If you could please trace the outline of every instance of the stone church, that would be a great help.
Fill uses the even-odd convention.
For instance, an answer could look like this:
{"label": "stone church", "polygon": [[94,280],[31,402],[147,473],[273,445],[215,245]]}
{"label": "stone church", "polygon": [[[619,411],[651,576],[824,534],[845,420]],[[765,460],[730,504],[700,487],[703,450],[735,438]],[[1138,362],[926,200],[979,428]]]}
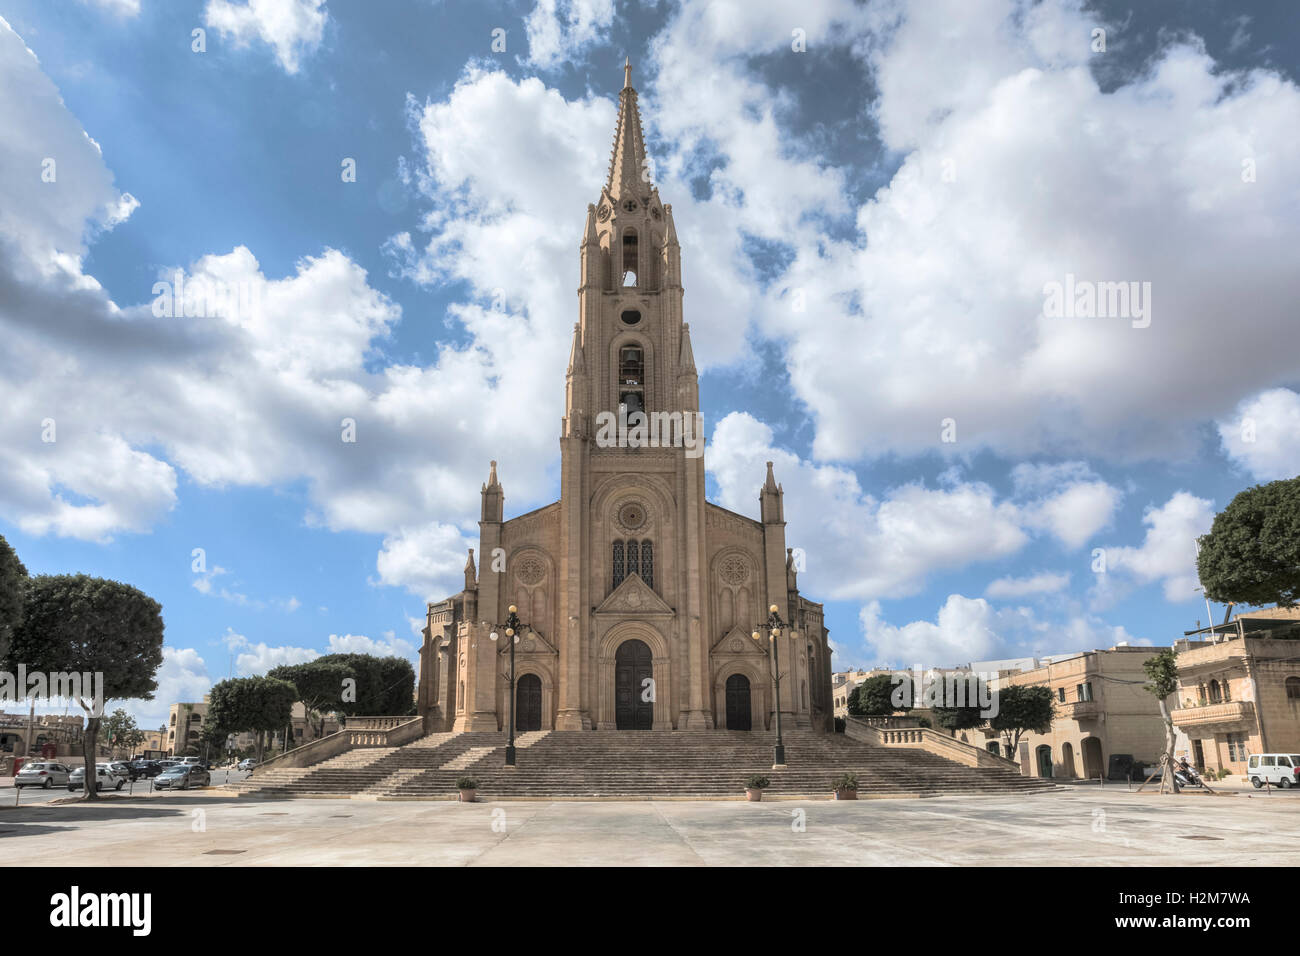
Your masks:
{"label": "stone church", "polygon": [[682,262],[671,209],[650,181],[636,94],[626,68],[608,177],[597,202],[588,206],[580,252],[579,308],[565,380],[565,411],[560,430],[561,500],[507,520],[495,461],[482,491],[479,564],[470,550],[463,592],[429,606],[420,663],[418,707],[428,730],[503,731],[509,719],[509,656],[504,623],[513,604],[523,625],[515,642],[516,730],[772,729],[776,706],[767,608],[774,603],[786,624],[776,642],[783,726],[832,730],[831,655],[821,606],[799,595],[792,551],[787,548],[782,493],[769,464],[760,489],[757,520],[707,502],[697,374],[683,306]]}

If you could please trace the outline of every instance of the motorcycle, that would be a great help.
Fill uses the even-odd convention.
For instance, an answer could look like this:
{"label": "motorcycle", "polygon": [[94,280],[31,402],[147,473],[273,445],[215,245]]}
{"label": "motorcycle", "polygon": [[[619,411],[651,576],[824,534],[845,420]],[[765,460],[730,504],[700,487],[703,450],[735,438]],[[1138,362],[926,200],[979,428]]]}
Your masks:
{"label": "motorcycle", "polygon": [[1180,787],[1203,787],[1204,785],[1202,780],[1195,768],[1188,765],[1187,767],[1175,767],[1174,778]]}

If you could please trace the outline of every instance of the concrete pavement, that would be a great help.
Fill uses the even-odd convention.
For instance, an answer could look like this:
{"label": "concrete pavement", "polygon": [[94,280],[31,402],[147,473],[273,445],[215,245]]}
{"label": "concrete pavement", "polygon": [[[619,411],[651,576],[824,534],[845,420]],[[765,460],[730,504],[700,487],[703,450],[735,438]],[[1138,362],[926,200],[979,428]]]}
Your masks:
{"label": "concrete pavement", "polygon": [[741,802],[737,801],[476,803],[229,799],[213,794],[104,799],[100,804],[0,809],[0,865],[65,865],[69,857],[126,865],[279,865],[312,866],[385,865],[948,865],[1291,865],[1300,822],[1292,800],[1239,795],[1166,797],[1081,788],[1026,797],[953,797],[921,800]]}

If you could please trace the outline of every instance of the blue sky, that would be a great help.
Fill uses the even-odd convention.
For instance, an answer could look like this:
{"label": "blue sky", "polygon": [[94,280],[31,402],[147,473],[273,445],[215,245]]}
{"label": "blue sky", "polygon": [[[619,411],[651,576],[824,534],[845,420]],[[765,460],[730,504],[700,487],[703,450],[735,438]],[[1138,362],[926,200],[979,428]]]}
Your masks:
{"label": "blue sky", "polygon": [[[1300,218],[1300,29],[1287,3],[835,2],[694,4],[345,2],[338,0],[1,0],[0,320],[8,347],[0,361],[0,528],[33,573],[87,572],[132,582],[163,603],[168,647],[158,701],[134,708],[149,724],[219,679],[338,649],[414,654],[424,601],[456,590],[490,457],[499,460],[508,516],[557,497],[558,427],[583,217],[604,179],[624,56],[630,56],[661,196],[674,206],[706,422],[710,497],[750,515],[769,458],[787,491],[788,543],[805,549],[804,593],[825,601],[838,664],[940,665],[1172,639],[1207,615],[1196,589],[1193,540],[1239,489],[1300,471],[1300,375],[1293,342]],[[1044,317],[1044,285],[1069,275],[1095,282],[1151,282],[1151,320]],[[175,272],[249,293],[249,315],[155,316],[153,284]],[[339,441],[343,417],[357,421],[357,442]],[[57,160],[56,182],[40,180],[45,159]]]}

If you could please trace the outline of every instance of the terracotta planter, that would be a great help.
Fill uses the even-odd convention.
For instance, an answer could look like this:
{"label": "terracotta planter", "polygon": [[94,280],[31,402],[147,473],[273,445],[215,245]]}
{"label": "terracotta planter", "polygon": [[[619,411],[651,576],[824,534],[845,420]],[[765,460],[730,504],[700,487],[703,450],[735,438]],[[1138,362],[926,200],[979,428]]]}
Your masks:
{"label": "terracotta planter", "polygon": [[834,792],[834,798],[837,800],[857,800],[857,790],[841,789],[836,789]]}
{"label": "terracotta planter", "polygon": [[459,802],[475,802],[476,789],[459,789]]}
{"label": "terracotta planter", "polygon": [[746,795],[749,802],[761,802],[763,793],[763,790],[758,788],[746,788]]}

